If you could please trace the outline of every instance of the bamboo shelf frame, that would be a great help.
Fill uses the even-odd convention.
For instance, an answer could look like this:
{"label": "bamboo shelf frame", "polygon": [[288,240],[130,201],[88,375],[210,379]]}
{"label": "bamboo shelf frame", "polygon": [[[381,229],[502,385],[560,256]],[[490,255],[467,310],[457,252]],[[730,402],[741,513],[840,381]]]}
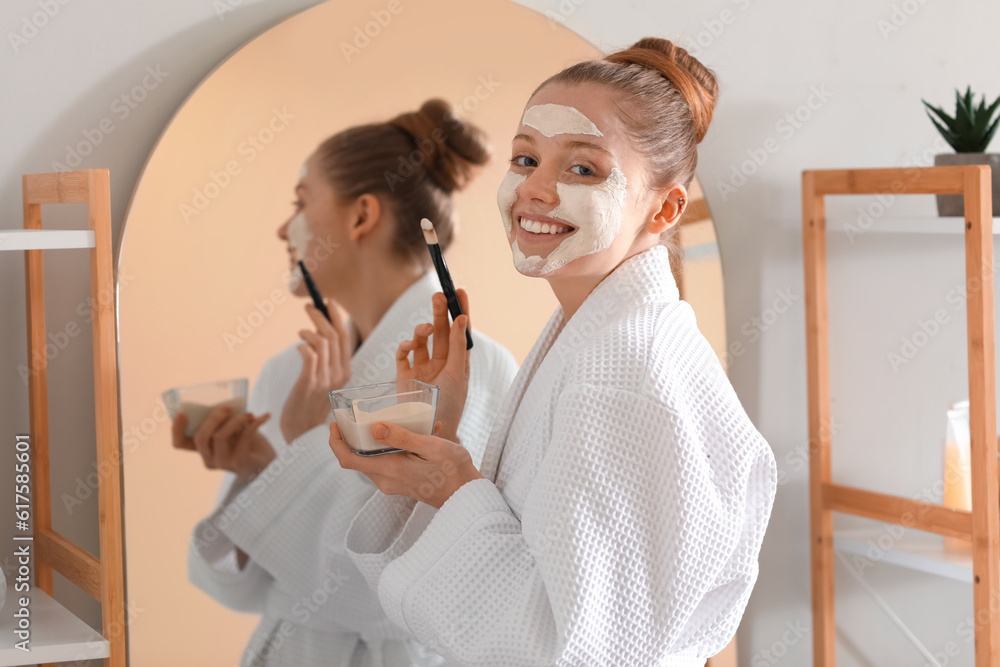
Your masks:
{"label": "bamboo shelf frame", "polygon": [[[59,572],[101,603],[104,638],[109,642],[109,657],[104,660],[105,667],[124,667],[127,663],[127,633],[125,601],[121,468],[119,422],[120,411],[117,364],[116,299],[101,298],[109,294],[116,296],[113,272],[109,172],[105,169],[23,175],[24,230],[42,230],[41,204],[88,203],[89,228],[95,239],[89,250],[91,294],[95,313],[92,326],[95,391],[97,470],[113,469],[117,474],[102,475],[98,486],[100,553],[99,559],[52,529],[47,387],[47,370],[44,365],[31,370],[29,381],[36,586],[52,596],[54,570]],[[43,249],[25,249],[25,265],[29,363],[45,358],[46,339],[43,260]]]}
{"label": "bamboo shelf frame", "polygon": [[[973,543],[975,662],[980,667],[1000,665],[1000,490],[998,486],[994,328],[994,305],[991,173],[987,165],[871,169],[807,170],[802,173],[803,227],[808,375],[810,520],[814,667],[835,666],[834,559],[833,512],[837,511],[967,540]],[[831,419],[825,201],[826,195],[877,194],[961,194],[965,205],[965,249],[970,417],[973,503],[971,512],[835,484],[831,478]]]}

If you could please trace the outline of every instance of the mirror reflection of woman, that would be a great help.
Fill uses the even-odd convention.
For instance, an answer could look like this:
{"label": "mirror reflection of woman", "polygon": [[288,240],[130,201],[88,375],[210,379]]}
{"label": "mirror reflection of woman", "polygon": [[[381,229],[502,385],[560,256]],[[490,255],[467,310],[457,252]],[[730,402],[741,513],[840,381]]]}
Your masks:
{"label": "mirror reflection of woman", "polygon": [[[374,424],[372,434],[383,444],[408,450],[375,460],[351,454],[331,421],[330,445],[344,467],[367,473],[380,489],[359,513],[347,534],[347,550],[377,591],[388,615],[422,643],[462,665],[523,666],[558,665],[701,666],[733,638],[758,573],[758,556],[776,490],[776,467],[771,448],[746,415],[716,355],[698,329],[692,308],[680,298],[668,261],[697,161],[697,146],[708,129],[718,90],[714,75],[686,51],[663,39],[647,38],[607,58],[573,65],[542,83],[529,100],[513,143],[510,170],[499,189],[498,201],[517,270],[546,280],[560,304],[517,374],[478,468],[465,449],[442,437],[418,435],[391,424]],[[399,347],[398,374],[440,383],[442,392],[463,392],[459,370],[469,361],[460,339],[468,318],[436,318],[433,327],[438,340],[452,333],[447,360],[412,367],[406,356],[427,350],[423,331]],[[433,471],[451,471],[434,493],[414,493],[415,481]],[[438,414],[445,423],[459,423],[461,413]]]}
{"label": "mirror reflection of woman", "polygon": [[[329,390],[394,380],[396,347],[421,323],[433,318],[432,297],[440,288],[420,227],[422,216],[433,220],[443,249],[453,239],[457,216],[451,194],[465,186],[490,153],[480,130],[456,118],[445,101],[431,99],[418,110],[386,122],[352,127],[325,140],[307,160],[295,189],[295,214],[278,229],[278,237],[289,245],[292,293],[308,297],[295,261],[298,253],[326,301],[332,323],[307,299],[304,308],[311,326],[300,331],[301,340],[267,360],[251,390],[245,416],[220,408],[209,415],[191,439],[184,436],[185,418],[180,414],[173,426],[174,446],[200,453],[205,468],[227,470],[216,509],[195,527],[189,554],[189,574],[192,582],[228,608],[263,615],[243,655],[241,665],[292,666],[392,666],[437,664],[437,656],[421,647],[384,616],[376,596],[343,550],[348,523],[376,489],[365,476],[341,468],[328,448]],[[498,344],[473,329],[475,370],[469,376],[468,400],[461,406],[440,405],[464,415],[451,437],[459,438],[479,460],[502,398],[517,369],[512,356]],[[350,316],[349,324],[340,319],[338,304]]]}

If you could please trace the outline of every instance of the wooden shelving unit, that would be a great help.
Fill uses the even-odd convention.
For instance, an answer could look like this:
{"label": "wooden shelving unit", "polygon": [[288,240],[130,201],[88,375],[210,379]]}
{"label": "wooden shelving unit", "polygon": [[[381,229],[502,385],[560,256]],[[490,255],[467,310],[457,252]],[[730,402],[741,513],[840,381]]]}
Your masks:
{"label": "wooden shelving unit", "polygon": [[[109,170],[105,169],[23,175],[24,230],[0,230],[0,250],[25,251],[29,375],[32,502],[34,586],[29,591],[31,619],[30,653],[14,648],[12,607],[15,597],[25,594],[8,591],[6,608],[0,615],[0,666],[46,664],[104,657],[106,667],[124,667],[127,663],[127,632],[125,604],[117,350],[115,299],[107,299],[106,294],[115,294],[112,253]],[[44,359],[46,342],[43,251],[54,249],[89,249],[91,297],[94,305],[93,334],[97,457],[97,470],[114,470],[117,474],[102,475],[98,484],[100,559],[52,529],[46,366],[36,367],[34,360]],[[53,571],[58,571],[101,603],[104,637],[52,599],[53,591]],[[42,230],[41,204],[88,203],[89,230]]]}
{"label": "wooden shelving unit", "polygon": [[[993,232],[990,167],[985,165],[804,171],[802,176],[808,378],[812,594],[814,667],[835,666],[834,564],[835,560],[834,512],[841,512],[969,541],[974,545],[971,556],[974,606],[976,664],[981,667],[1000,665],[1000,605],[990,603],[1000,599],[1000,490],[998,484],[994,331]],[[967,305],[968,363],[973,504],[971,512],[837,484],[831,479],[831,414],[827,290],[825,197],[834,195],[887,194],[962,194],[966,211],[964,222]],[[896,553],[899,564],[927,566],[929,555]],[[954,228],[954,219],[926,219],[926,225]]]}
{"label": "wooden shelving unit", "polygon": [[[109,657],[109,643],[104,637],[66,609],[43,591],[36,588],[31,591],[32,636],[30,654],[14,647],[14,620],[11,614],[6,612],[0,615],[0,667],[8,667],[40,663],[54,663],[105,658]],[[7,600],[17,594],[8,589]]]}

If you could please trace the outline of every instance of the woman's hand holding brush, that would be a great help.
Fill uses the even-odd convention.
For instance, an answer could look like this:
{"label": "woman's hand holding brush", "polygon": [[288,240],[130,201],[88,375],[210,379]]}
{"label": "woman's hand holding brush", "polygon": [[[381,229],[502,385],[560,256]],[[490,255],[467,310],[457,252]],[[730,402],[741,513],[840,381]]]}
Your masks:
{"label": "woman's hand holding brush", "polygon": [[[435,323],[418,325],[414,330],[414,338],[399,344],[396,356],[398,379],[414,379],[440,386],[437,417],[442,424],[441,431],[435,434],[452,441],[457,441],[457,429],[463,413],[468,391],[471,352],[466,346],[466,331],[469,326],[469,307],[467,293],[459,288],[457,294],[464,312],[450,324],[447,301],[443,293],[435,293],[431,299]],[[428,339],[433,333],[433,351],[429,350]],[[409,359],[411,352],[413,357],[412,365]]]}
{"label": "woman's hand holding brush", "polygon": [[297,347],[302,357],[302,371],[282,409],[280,425],[285,440],[289,443],[302,434],[317,426],[326,424],[331,413],[329,391],[344,388],[351,375],[351,349],[350,338],[333,300],[327,298],[325,302],[331,317],[330,322],[311,302],[306,304],[306,312],[317,330],[304,329],[299,332],[304,342]]}

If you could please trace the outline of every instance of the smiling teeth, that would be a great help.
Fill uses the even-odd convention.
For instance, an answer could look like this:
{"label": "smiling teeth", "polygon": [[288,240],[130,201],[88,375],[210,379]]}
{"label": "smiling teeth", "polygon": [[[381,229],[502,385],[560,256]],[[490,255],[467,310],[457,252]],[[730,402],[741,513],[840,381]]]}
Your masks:
{"label": "smiling teeth", "polygon": [[566,226],[540,222],[536,220],[521,218],[520,223],[521,228],[533,233],[540,234],[556,234],[565,232],[571,229]]}

